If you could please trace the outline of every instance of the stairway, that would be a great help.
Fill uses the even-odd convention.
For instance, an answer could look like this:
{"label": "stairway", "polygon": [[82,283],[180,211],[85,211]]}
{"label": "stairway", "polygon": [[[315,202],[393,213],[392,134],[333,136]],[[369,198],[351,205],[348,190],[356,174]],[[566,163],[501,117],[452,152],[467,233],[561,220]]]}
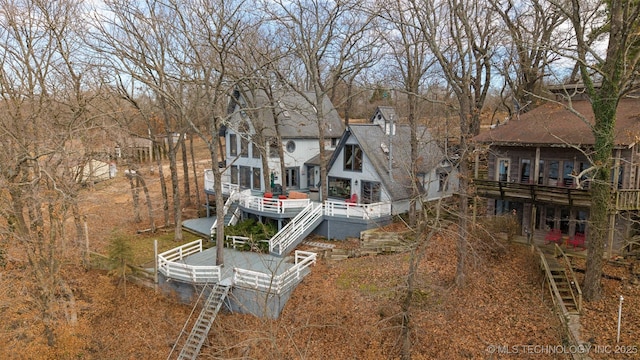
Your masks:
{"label": "stairway", "polygon": [[[549,282],[553,282],[558,291],[560,299],[558,299],[564,306],[569,314],[578,314],[580,311],[580,307],[578,301],[577,286],[576,281],[571,274],[568,273],[567,267],[571,266],[566,259],[565,254],[556,255],[553,250],[544,250],[543,253],[550,271],[550,275]],[[563,259],[564,261],[558,261],[558,259]]]}
{"label": "stairway", "polygon": [[232,226],[236,224],[237,224],[239,216],[239,206],[237,202],[232,202],[229,207],[229,208],[226,213],[224,218],[224,222],[225,226]]}
{"label": "stairway", "polygon": [[286,255],[298,245],[322,222],[323,216],[323,205],[315,205],[311,203],[288,223],[275,235],[269,240],[270,254],[277,256]]}
{"label": "stairway", "polygon": [[181,360],[186,359],[194,360],[196,359],[214,321],[229,291],[229,286],[225,286],[216,284],[212,289],[208,297],[205,302],[204,306],[189,335],[177,359]]}

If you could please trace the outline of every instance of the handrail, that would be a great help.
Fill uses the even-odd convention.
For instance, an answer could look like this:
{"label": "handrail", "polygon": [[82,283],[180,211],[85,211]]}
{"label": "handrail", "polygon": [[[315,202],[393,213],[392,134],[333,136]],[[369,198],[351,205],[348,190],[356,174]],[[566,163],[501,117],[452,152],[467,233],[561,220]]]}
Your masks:
{"label": "handrail", "polygon": [[[236,200],[236,196],[238,193],[237,189],[233,189],[226,201],[223,208],[223,216],[227,216],[226,215],[232,203]],[[210,229],[210,234],[213,235],[218,223],[218,218],[216,217]],[[224,225],[224,218],[223,220],[223,227]]]}
{"label": "handrail", "polygon": [[198,240],[182,245],[159,254],[157,258],[158,264],[158,271],[170,279],[186,281],[197,283],[215,282],[220,281],[221,275],[221,270],[220,266],[202,266],[190,265],[179,262],[188,256],[197,253],[202,252],[202,238]]}
{"label": "handrail", "polygon": [[256,196],[249,196],[241,198],[241,205],[246,208],[264,212],[268,212],[281,214],[285,212],[289,209],[293,209],[297,210],[305,208],[311,203],[311,199],[285,199],[267,198]]}
{"label": "handrail", "polygon": [[306,207],[269,240],[269,251],[274,252],[275,247],[278,246],[278,254],[282,254],[290,245],[296,241],[298,237],[306,231],[317,219],[321,218],[323,210],[323,205],[314,208],[314,204],[312,202]]}
{"label": "handrail", "polygon": [[[578,297],[576,302],[577,304],[577,309],[580,313],[582,309],[582,292],[578,281],[572,267],[570,262],[565,252],[559,247],[557,243],[554,245],[560,250],[560,254],[562,255],[565,262],[566,266],[569,270],[570,276],[571,274],[571,279],[566,279],[572,282],[575,286]],[[573,289],[570,285],[572,297],[576,300]]]}
{"label": "handrail", "polygon": [[556,285],[554,281],[552,281],[552,276],[550,268],[548,264],[544,255],[540,249],[537,249],[546,274],[546,278],[548,279],[549,286],[553,301],[556,306],[559,306],[563,316],[568,316],[569,312],[564,304],[561,300],[562,298]]}
{"label": "handrail", "polygon": [[311,252],[297,251],[295,253],[296,264],[283,273],[279,275],[237,268],[233,268],[234,274],[234,284],[239,285],[244,285],[259,290],[272,292],[276,294],[280,294],[290,289],[297,281],[301,279],[302,271],[312,265],[316,263],[317,254]]}

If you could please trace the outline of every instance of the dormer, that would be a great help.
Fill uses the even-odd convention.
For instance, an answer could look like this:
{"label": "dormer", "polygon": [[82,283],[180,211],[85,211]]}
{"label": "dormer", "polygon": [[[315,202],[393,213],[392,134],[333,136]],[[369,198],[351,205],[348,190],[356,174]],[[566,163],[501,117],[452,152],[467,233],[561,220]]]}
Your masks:
{"label": "dormer", "polygon": [[397,121],[397,117],[396,112],[394,107],[388,106],[379,106],[376,110],[373,115],[370,119],[370,123],[375,124],[381,127],[384,131],[386,135],[391,134],[389,130],[392,126],[393,130],[391,135],[395,135],[395,124]]}

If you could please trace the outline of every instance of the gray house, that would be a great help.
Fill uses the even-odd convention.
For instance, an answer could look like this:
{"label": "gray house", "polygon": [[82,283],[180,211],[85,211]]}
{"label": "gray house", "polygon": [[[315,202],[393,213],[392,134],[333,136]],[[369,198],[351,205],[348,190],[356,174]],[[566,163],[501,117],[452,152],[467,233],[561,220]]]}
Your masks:
{"label": "gray house", "polygon": [[[353,124],[346,129],[329,163],[328,179],[330,199],[343,199],[351,202],[367,204],[383,202],[392,203],[392,214],[399,214],[408,211],[411,194],[411,184],[410,129],[408,125],[394,125],[395,109],[387,107],[379,107],[368,124]],[[420,192],[424,200],[428,201],[451,195],[457,187],[457,170],[425,127],[418,127],[419,153],[417,166]]]}
{"label": "gray house", "polygon": [[[283,185],[289,190],[306,190],[316,187],[319,183],[319,164],[314,164],[313,160],[319,153],[319,134],[318,121],[324,126],[325,149],[334,149],[344,129],[343,123],[328,97],[324,97],[322,105],[323,119],[318,118],[317,105],[310,102],[316,95],[309,93],[304,95],[290,91],[277,93],[272,102],[263,91],[241,93],[236,91],[229,107],[230,120],[225,133],[226,147],[226,163],[230,165],[225,180],[242,188],[263,192],[267,188],[263,174],[268,173],[272,185]],[[285,174],[281,173],[280,159],[278,155],[278,147],[284,148]],[[262,158],[266,154],[268,158],[268,168],[264,170]]]}

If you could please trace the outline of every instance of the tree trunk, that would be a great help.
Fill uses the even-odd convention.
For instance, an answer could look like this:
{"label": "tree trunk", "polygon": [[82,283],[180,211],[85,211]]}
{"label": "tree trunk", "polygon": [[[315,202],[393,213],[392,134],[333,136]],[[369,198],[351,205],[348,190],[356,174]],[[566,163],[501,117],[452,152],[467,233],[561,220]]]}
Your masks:
{"label": "tree trunk", "polygon": [[201,200],[201,196],[199,186],[199,177],[197,173],[197,169],[195,157],[194,142],[193,140],[194,136],[189,136],[189,140],[191,159],[195,189],[196,199],[198,208],[198,210],[202,203]]}
{"label": "tree trunk", "polygon": [[169,202],[167,189],[166,184],[161,156],[160,146],[154,141],[154,147],[157,151],[156,156],[156,160],[158,168],[158,174],[160,182],[163,204],[164,227],[168,227],[170,223],[169,208]]}
{"label": "tree trunk", "polygon": [[137,176],[138,180],[141,185],[146,198],[148,214],[150,225],[150,229],[151,233],[155,233],[157,229],[156,228],[155,223],[153,206],[149,190],[143,177],[139,174],[137,174]]}
{"label": "tree trunk", "polygon": [[183,137],[187,135],[183,133],[181,136],[182,140],[180,142],[182,158],[183,171],[184,201],[184,206],[187,207],[192,205],[191,198],[190,189],[189,172],[188,157],[186,143],[186,139]]}
{"label": "tree trunk", "polygon": [[133,218],[135,223],[139,223],[141,220],[139,205],[139,194],[138,190],[137,181],[134,182],[134,179],[138,179],[137,178],[136,170],[130,168],[127,177],[129,181],[131,189],[133,206]]}

